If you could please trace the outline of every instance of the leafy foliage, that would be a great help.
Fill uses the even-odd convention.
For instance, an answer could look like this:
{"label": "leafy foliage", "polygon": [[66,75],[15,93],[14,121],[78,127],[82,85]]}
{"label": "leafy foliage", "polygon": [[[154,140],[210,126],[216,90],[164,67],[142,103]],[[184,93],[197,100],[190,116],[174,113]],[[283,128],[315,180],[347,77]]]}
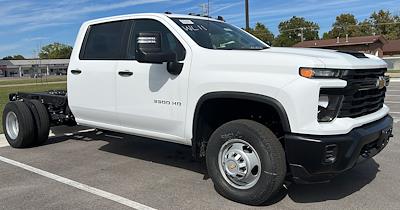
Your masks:
{"label": "leafy foliage", "polygon": [[264,42],[268,44],[272,43],[274,39],[274,35],[273,34],[264,24],[260,23],[256,23],[255,28],[253,29],[251,28],[247,30],[250,33]]}
{"label": "leafy foliage", "polygon": [[371,22],[367,20],[363,20],[365,21],[358,23],[359,30],[358,34],[359,32],[358,36],[367,36],[374,35],[375,31],[374,32],[374,28]]}
{"label": "leafy foliage", "polygon": [[400,39],[400,24],[395,24],[395,22],[399,22],[400,21],[400,17],[398,16],[394,16],[388,11],[380,10],[380,11],[372,13],[368,21],[374,26],[374,32],[379,35],[383,35],[388,39]]}
{"label": "leafy foliage", "polygon": [[284,21],[279,24],[279,29],[280,35],[278,35],[274,41],[274,46],[283,46],[285,47],[292,46],[297,43],[302,41],[301,38],[301,34],[303,34],[303,40],[310,40],[319,39],[319,34],[318,36],[319,30],[320,28],[318,24],[311,21],[307,21],[306,18],[293,16],[290,20]]}
{"label": "leafy foliage", "polygon": [[23,60],[26,58],[24,56],[20,55],[15,55],[11,56],[7,56],[2,59],[4,60]]}
{"label": "leafy foliage", "polygon": [[353,14],[342,14],[336,17],[336,22],[332,25],[332,29],[328,33],[323,36],[324,39],[329,39],[339,37],[343,37],[347,35],[351,37],[357,36],[361,36],[382,35],[389,39],[400,39],[400,17],[392,15],[389,11],[380,10],[380,11],[372,13],[370,17],[359,23]]}
{"label": "leafy foliage", "polygon": [[342,14],[336,17],[336,21],[334,22],[332,26],[332,30],[328,32],[328,38],[344,37],[346,34],[351,37],[358,36],[360,35],[360,30],[358,26],[358,21],[353,14],[345,13],[347,14]]}
{"label": "leafy foliage", "polygon": [[39,57],[42,59],[66,59],[70,58],[71,53],[73,48],[71,46],[59,43],[52,43],[54,44],[50,44],[43,47],[42,48],[39,54]]}

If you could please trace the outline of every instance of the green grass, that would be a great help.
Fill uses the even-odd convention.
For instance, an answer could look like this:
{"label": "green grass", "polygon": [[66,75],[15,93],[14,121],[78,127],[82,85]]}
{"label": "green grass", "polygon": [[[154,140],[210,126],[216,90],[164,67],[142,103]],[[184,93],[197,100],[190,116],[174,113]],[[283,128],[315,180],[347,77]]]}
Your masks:
{"label": "green grass", "polygon": [[389,70],[386,72],[391,73],[400,73],[400,70]]}
{"label": "green grass", "polygon": [[47,77],[39,78],[34,78],[8,79],[4,78],[0,80],[0,86],[3,85],[23,84],[34,83],[41,83],[52,82],[65,81],[67,80],[66,76],[53,76],[46,78]]}
{"label": "green grass", "polygon": [[[49,90],[66,90],[66,83],[64,84],[41,84],[25,86],[11,87],[0,87],[0,110],[1,115],[2,115],[4,107],[9,100],[7,96],[11,93],[20,92],[41,92]],[[0,133],[3,133],[2,120],[2,116],[0,119],[0,125],[1,123],[0,129]]]}

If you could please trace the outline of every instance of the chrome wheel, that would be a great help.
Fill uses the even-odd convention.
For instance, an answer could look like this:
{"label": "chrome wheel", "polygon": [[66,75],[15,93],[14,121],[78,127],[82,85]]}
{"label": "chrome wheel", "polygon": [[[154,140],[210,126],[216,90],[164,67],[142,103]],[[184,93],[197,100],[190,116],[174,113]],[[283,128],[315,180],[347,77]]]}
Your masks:
{"label": "chrome wheel", "polygon": [[259,157],[255,149],[248,143],[240,139],[231,139],[226,142],[220,149],[218,158],[219,166],[220,171],[226,181],[232,186],[239,189],[248,189],[252,187],[256,184],[260,177],[261,167],[261,162]]}
{"label": "chrome wheel", "polygon": [[19,125],[17,117],[15,113],[13,112],[9,112],[6,117],[6,130],[9,137],[14,140],[18,137],[19,131]]}

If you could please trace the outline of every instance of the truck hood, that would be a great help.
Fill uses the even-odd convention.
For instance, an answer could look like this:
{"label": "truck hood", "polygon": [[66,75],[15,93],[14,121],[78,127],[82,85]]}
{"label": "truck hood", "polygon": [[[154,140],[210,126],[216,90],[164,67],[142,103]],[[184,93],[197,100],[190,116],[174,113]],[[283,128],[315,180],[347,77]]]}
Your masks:
{"label": "truck hood", "polygon": [[381,68],[386,68],[387,64],[381,59],[377,57],[372,55],[366,54],[364,58],[356,54],[349,52],[344,52],[336,50],[332,50],[311,48],[292,48],[276,47],[272,47],[262,51],[266,53],[279,54],[286,54],[289,59],[290,55],[295,56],[304,56],[320,60],[325,66],[325,68],[351,69]]}
{"label": "truck hood", "polygon": [[193,59],[192,64],[196,69],[201,69],[203,74],[206,69],[211,72],[210,75],[221,73],[221,77],[232,77],[240,74],[240,79],[251,77],[258,78],[268,77],[273,74],[282,75],[289,81],[292,79],[296,79],[300,76],[298,72],[300,67],[321,68],[346,69],[363,69],[386,68],[387,64],[381,59],[372,55],[365,55],[358,56],[351,54],[334,50],[297,48],[287,48],[273,47],[263,50],[213,50],[201,48],[196,52],[196,59]]}

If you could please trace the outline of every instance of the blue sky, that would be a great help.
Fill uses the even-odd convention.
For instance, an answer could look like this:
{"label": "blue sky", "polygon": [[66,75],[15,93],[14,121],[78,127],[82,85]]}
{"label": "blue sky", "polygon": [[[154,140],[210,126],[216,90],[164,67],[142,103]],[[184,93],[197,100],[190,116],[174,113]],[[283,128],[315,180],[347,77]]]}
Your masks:
{"label": "blue sky", "polygon": [[[39,47],[52,42],[59,42],[73,45],[81,23],[87,20],[101,17],[133,13],[170,11],[174,13],[185,13],[194,12],[198,13],[202,10],[199,5],[208,1],[205,0],[89,0],[0,0],[0,58],[8,55],[21,54],[27,57],[32,57]],[[277,25],[282,21],[294,16],[302,16],[319,24],[321,28],[321,32],[328,31],[336,16],[342,13],[353,13],[360,21],[369,16],[372,11],[382,9],[389,10],[395,14],[400,14],[400,0],[288,0],[284,1],[274,0],[250,0],[251,23],[253,26],[257,22],[261,22],[267,25],[274,34],[278,34]],[[240,27],[244,27],[244,0],[210,0],[210,8],[212,16],[222,15],[230,23]]]}

